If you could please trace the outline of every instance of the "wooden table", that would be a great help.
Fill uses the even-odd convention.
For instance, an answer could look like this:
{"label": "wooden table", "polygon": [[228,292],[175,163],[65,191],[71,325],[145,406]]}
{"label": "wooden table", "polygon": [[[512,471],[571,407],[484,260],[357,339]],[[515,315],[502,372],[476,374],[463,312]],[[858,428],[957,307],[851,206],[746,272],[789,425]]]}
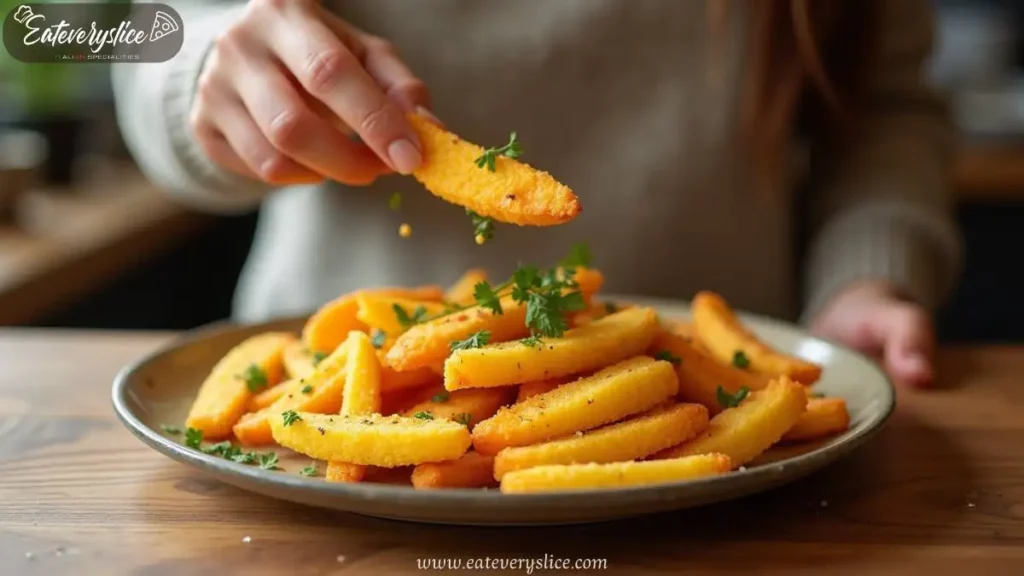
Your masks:
{"label": "wooden table", "polygon": [[940,388],[929,392],[900,392],[899,407],[885,431],[851,457],[793,485],[742,500],[701,509],[597,525],[517,529],[438,527],[372,519],[302,507],[249,494],[212,480],[145,447],[117,422],[109,401],[110,382],[120,366],[149,351],[169,336],[158,334],[32,331],[12,329],[0,332],[0,568],[2,575],[115,574],[416,574],[418,558],[544,558],[607,558],[609,573],[744,573],[993,575],[1024,573],[1024,386],[1024,348],[970,348],[941,350],[939,362]]}

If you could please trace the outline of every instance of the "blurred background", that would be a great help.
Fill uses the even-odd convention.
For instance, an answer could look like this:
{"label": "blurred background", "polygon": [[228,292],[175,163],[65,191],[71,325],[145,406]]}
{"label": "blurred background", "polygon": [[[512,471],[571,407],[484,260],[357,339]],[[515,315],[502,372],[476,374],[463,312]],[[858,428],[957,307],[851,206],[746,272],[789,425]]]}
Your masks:
{"label": "blurred background", "polygon": [[[142,329],[185,329],[228,317],[234,285],[248,250],[257,215],[219,217],[197,214],[170,202],[139,174],[125,150],[115,123],[108,67],[102,64],[55,65],[21,65],[0,49],[0,325]],[[1004,272],[1016,257],[1015,246],[1024,246],[1024,3],[1016,0],[932,0],[938,12],[938,46],[928,71],[931,81],[949,92],[963,141],[953,169],[959,220],[966,238],[967,262],[960,288],[939,317],[940,338],[945,342],[1024,341],[1024,306],[1019,305],[1019,295],[1024,293],[1024,276]],[[3,15],[19,3],[0,0]]]}

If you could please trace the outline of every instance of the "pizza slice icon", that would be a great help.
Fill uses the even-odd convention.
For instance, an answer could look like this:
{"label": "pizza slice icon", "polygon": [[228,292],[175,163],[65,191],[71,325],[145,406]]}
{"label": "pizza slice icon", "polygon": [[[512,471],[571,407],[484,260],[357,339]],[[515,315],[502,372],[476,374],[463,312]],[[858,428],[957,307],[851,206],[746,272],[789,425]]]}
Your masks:
{"label": "pizza slice icon", "polygon": [[160,39],[168,35],[178,31],[180,27],[177,21],[173,17],[162,11],[156,11],[150,35],[150,40],[155,41]]}

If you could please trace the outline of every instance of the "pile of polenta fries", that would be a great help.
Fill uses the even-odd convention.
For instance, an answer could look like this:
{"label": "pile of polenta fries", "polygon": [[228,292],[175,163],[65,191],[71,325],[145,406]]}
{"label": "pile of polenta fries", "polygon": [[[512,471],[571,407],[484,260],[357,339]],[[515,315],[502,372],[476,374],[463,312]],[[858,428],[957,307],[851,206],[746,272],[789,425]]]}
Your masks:
{"label": "pile of polenta fries", "polygon": [[820,377],[821,367],[772,349],[744,327],[721,296],[702,292],[693,300],[691,325],[661,321],[653,308],[605,303],[596,299],[604,277],[596,270],[581,267],[557,271],[577,305],[562,318],[567,329],[556,338],[535,333],[538,303],[506,286],[496,292],[500,304],[481,305],[476,297],[487,283],[483,271],[471,270],[446,292],[439,287],[369,289],[347,294],[324,306],[307,321],[300,337],[287,333],[264,333],[243,341],[217,364],[201,388],[186,422],[191,434],[210,440],[235,440],[243,446],[278,445],[326,462],[327,482],[369,482],[368,470],[397,469],[418,489],[499,487],[504,494],[647,485],[723,474],[751,462],[776,443],[814,440],[846,430],[850,421],[844,400],[813,395],[807,388]]}

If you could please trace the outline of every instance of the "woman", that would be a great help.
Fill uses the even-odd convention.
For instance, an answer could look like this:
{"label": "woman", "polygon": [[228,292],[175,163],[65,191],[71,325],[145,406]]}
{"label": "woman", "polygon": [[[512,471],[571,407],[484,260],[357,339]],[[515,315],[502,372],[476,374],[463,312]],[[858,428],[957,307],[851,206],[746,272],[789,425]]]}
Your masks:
{"label": "woman", "polygon": [[[244,321],[307,311],[338,294],[361,286],[452,281],[466,266],[487,266],[495,277],[508,273],[517,262],[552,263],[574,242],[588,242],[612,292],[689,298],[698,288],[718,291],[738,307],[806,321],[818,333],[883,357],[891,375],[918,386],[930,382],[933,337],[929,314],[954,280],[960,245],[948,212],[946,172],[952,135],[943,106],[921,81],[921,65],[929,50],[930,28],[927,0],[759,1],[596,0],[351,0],[332,2],[261,0],[248,3],[176,3],[184,18],[185,48],[166,65],[120,65],[114,76],[121,124],[132,152],[152,180],[204,209],[233,213],[263,205],[257,235],[236,298],[236,315]],[[542,229],[499,227],[494,241],[478,248],[464,212],[429,195],[408,175],[422,160],[418,141],[402,114],[410,110],[430,111],[460,135],[486,146],[500,146],[517,130],[528,163],[550,172],[579,193],[586,211],[570,225]],[[403,192],[401,214],[388,211],[388,196]],[[396,231],[403,220],[412,224],[413,238],[401,239]],[[809,175],[805,204],[795,185],[804,174]]]}

